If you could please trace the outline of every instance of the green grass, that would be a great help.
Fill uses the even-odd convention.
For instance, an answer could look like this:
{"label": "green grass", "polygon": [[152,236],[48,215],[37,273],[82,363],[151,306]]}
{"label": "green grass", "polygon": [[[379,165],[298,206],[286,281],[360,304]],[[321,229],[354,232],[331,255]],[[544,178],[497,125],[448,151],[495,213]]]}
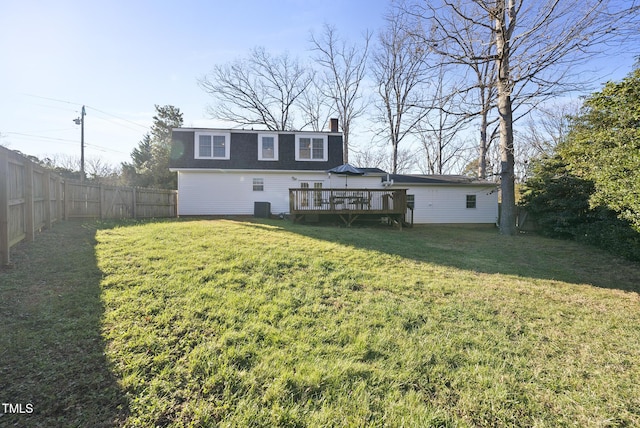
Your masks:
{"label": "green grass", "polygon": [[57,225],[51,230],[37,236],[36,242],[20,245],[12,250],[12,258],[17,268],[0,271],[0,403],[20,404],[26,413],[28,404],[32,406],[32,413],[16,414],[4,414],[4,406],[0,405],[0,427],[97,427],[118,425],[125,420],[127,411],[127,397],[123,394],[105,356],[105,345],[102,336],[102,318],[105,311],[100,298],[102,273],[97,267],[94,251],[96,227],[66,222]]}
{"label": "green grass", "polygon": [[49,426],[452,426],[640,426],[640,266],[573,243],[530,236],[502,237],[491,229],[426,227],[404,230],[300,226],[281,221],[183,220],[179,221],[107,223],[82,227],[76,223],[62,223],[16,254],[17,269],[0,273],[2,300],[0,307],[0,353],[3,365],[0,401],[34,403],[33,415],[0,415],[0,421]]}

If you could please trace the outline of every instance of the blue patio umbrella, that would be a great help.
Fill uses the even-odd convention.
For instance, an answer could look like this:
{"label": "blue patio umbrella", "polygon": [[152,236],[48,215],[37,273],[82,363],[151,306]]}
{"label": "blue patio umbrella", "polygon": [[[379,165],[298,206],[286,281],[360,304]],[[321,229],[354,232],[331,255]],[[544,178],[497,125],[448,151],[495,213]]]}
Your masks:
{"label": "blue patio umbrella", "polygon": [[353,175],[351,176],[360,175],[364,175],[364,171],[361,170],[347,163],[344,164],[330,169],[329,168],[328,172],[338,174],[345,175],[345,187],[348,187],[348,176]]}

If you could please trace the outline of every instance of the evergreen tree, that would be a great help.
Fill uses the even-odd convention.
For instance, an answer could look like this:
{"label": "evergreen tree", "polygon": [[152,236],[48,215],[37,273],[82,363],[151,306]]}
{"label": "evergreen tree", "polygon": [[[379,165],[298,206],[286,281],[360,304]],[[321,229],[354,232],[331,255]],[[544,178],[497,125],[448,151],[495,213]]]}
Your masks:
{"label": "evergreen tree", "polygon": [[177,180],[176,173],[169,172],[169,162],[170,158],[172,129],[183,125],[183,116],[179,109],[170,105],[161,106],[155,105],[156,112],[150,132],[146,134],[131,154],[132,163],[123,163],[122,168],[125,179],[129,184],[134,186],[173,189],[177,189]]}
{"label": "evergreen tree", "polygon": [[610,82],[600,91],[587,98],[580,112],[573,120],[567,139],[557,146],[554,155],[535,162],[532,168],[533,174],[525,186],[523,201],[529,212],[537,221],[542,233],[552,236],[569,237],[596,245],[632,259],[640,260],[640,66],[619,83]]}
{"label": "evergreen tree", "polygon": [[615,211],[640,231],[640,66],[620,82],[608,82],[602,90],[592,95],[586,100],[580,115],[576,119],[568,138],[567,143],[561,146],[559,152],[561,156],[570,162],[572,174],[594,181],[595,189],[590,199],[591,206],[605,206]]}
{"label": "evergreen tree", "polygon": [[122,170],[123,178],[127,184],[140,187],[151,187],[152,183],[152,176],[150,172],[150,166],[153,158],[152,155],[152,145],[150,133],[146,133],[143,137],[138,146],[131,153],[132,163],[122,163]]}

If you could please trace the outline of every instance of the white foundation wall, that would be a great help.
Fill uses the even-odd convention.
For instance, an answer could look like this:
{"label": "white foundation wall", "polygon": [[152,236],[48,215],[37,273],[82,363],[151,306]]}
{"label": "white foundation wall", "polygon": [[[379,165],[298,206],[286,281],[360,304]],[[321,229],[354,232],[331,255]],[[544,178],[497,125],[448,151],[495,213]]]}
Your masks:
{"label": "white foundation wall", "polygon": [[[442,223],[451,224],[495,224],[498,219],[498,193],[496,187],[456,186],[414,186],[408,185],[402,187],[407,189],[407,195],[414,195],[415,202],[414,217],[414,224]],[[466,208],[466,195],[476,195],[476,208]]]}
{"label": "white foundation wall", "polygon": [[[334,174],[330,176],[325,172],[306,172],[302,171],[288,172],[253,171],[178,171],[178,215],[254,215],[254,202],[270,202],[272,215],[289,211],[289,188],[300,188],[302,182],[309,182],[312,189],[315,182],[321,182],[323,188],[344,188],[346,182],[349,188],[366,188],[377,189],[381,187],[381,177],[348,177]],[[253,191],[253,178],[263,178],[264,191]]]}

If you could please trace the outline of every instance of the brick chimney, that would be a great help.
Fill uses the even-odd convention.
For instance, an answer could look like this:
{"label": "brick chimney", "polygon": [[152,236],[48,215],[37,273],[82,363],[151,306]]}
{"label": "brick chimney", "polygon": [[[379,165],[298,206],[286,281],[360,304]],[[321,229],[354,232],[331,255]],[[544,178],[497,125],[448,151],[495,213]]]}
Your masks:
{"label": "brick chimney", "polygon": [[338,127],[338,119],[336,118],[331,118],[330,121],[330,132],[334,133],[338,133],[339,132]]}

